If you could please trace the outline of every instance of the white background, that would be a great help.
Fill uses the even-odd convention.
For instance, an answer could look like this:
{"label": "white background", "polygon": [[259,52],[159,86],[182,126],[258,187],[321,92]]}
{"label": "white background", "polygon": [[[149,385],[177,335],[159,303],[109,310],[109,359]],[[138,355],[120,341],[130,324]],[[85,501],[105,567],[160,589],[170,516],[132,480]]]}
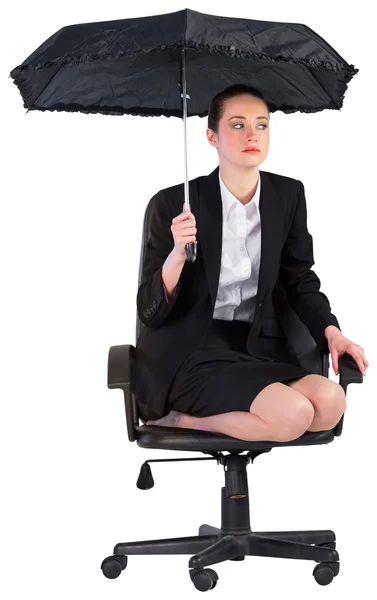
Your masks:
{"label": "white background", "polygon": [[[337,535],[341,574],[327,587],[320,587],[311,575],[315,562],[252,557],[213,566],[221,578],[211,597],[256,597],[288,599],[341,598],[358,594],[372,597],[375,589],[376,494],[374,490],[376,468],[375,303],[375,145],[376,135],[372,8],[360,0],[357,5],[317,0],[314,4],[298,2],[193,2],[188,6],[179,3],[67,2],[58,4],[36,0],[10,3],[2,16],[1,107],[1,316],[1,595],[8,600],[32,597],[59,600],[68,598],[112,599],[164,593],[164,598],[199,597],[188,575],[188,556],[130,556],[127,570],[115,581],[104,578],[99,565],[118,542],[195,535],[201,522],[220,526],[220,490],[224,480],[223,468],[214,461],[151,464],[156,486],[147,492],[135,488],[141,464],[147,459],[185,457],[193,454],[145,450],[128,441],[122,392],[107,389],[107,356],[110,345],[135,344],[136,297],[142,222],[147,203],[156,190],[183,182],[183,127],[181,119],[103,116],[72,113],[27,111],[9,73],[50,36],[65,25],[167,13],[188,7],[205,13],[262,20],[305,23],[331,44],[345,60],[361,70],[349,84],[342,110],[310,114],[271,113],[270,151],[261,169],[297,178],[305,184],[309,230],[314,237],[315,269],[345,336],[364,347],[370,366],[362,385],[350,385],[347,395],[348,404],[342,436],[329,445],[272,450],[248,466],[252,530],[333,529]],[[206,140],[207,118],[191,117],[188,122],[189,179],[210,173],[218,164],[217,152]]]}

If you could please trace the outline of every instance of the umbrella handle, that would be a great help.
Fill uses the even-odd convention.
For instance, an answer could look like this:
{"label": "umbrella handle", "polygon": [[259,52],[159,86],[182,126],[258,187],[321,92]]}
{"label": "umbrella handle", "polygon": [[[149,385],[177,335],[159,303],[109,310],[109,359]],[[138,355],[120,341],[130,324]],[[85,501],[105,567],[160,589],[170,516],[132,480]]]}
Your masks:
{"label": "umbrella handle", "polygon": [[[191,242],[187,244],[186,243],[185,249],[187,260],[187,261],[192,263],[195,262],[197,255],[197,241],[193,242]],[[191,210],[188,198],[188,194],[187,196],[187,200],[185,202],[185,209],[187,210]]]}
{"label": "umbrella handle", "polygon": [[195,262],[197,255],[197,241],[193,242],[191,242],[187,244],[186,244],[185,248],[187,260],[190,262]]}

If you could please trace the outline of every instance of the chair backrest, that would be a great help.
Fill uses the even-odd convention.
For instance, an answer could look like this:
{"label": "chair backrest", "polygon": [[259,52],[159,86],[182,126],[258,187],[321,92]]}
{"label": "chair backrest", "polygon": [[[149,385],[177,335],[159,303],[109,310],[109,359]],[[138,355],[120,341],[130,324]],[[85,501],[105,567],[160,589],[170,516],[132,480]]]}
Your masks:
{"label": "chair backrest", "polygon": [[[138,285],[137,289],[139,289],[141,283],[143,267],[145,246],[147,241],[149,237],[151,217],[152,207],[152,199],[148,204],[144,216],[142,234],[141,246],[139,263],[138,280]],[[141,322],[136,310],[136,324],[135,347],[142,329],[145,325]]]}

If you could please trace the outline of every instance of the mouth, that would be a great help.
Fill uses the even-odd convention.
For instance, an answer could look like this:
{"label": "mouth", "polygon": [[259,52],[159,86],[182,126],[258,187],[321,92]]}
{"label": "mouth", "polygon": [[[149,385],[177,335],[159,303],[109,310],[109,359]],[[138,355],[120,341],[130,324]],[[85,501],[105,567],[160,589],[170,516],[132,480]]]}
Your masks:
{"label": "mouth", "polygon": [[259,149],[255,149],[251,148],[249,149],[243,150],[244,153],[259,153],[260,151]]}

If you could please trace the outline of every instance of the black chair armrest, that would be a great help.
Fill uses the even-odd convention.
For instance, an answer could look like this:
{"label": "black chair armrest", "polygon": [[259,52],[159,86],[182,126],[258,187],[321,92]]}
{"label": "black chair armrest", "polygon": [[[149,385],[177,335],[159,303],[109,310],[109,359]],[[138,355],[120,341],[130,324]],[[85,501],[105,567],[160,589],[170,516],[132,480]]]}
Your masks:
{"label": "black chair armrest", "polygon": [[339,368],[340,384],[343,388],[346,393],[347,384],[352,383],[363,383],[363,376],[354,358],[348,353],[344,353],[339,359]]}
{"label": "black chair armrest", "polygon": [[128,437],[131,442],[136,441],[136,427],[139,425],[138,420],[138,410],[135,398],[131,391],[131,362],[134,358],[135,348],[133,345],[120,345],[110,347],[108,355],[108,371],[107,384],[109,389],[119,388],[123,390],[124,397]]}
{"label": "black chair armrest", "polygon": [[[346,395],[348,384],[353,383],[363,383],[363,376],[356,362],[352,356],[345,352],[339,359],[339,383],[342,387]],[[344,414],[334,429],[334,435],[337,436],[341,435],[342,430],[343,426]]]}

